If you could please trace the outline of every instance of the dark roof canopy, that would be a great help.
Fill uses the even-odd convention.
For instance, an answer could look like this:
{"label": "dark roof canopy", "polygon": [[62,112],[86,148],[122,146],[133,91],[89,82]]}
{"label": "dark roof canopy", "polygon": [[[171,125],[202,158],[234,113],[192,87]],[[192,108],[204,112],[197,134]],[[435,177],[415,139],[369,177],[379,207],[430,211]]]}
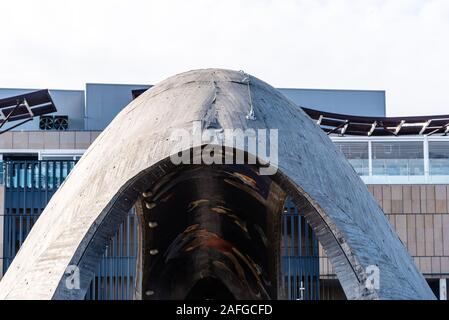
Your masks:
{"label": "dark roof canopy", "polygon": [[367,117],[330,113],[306,108],[302,108],[312,119],[316,120],[323,130],[329,134],[351,135],[364,136],[385,136],[416,135],[427,135],[440,134],[447,135],[449,131],[449,115],[429,116],[405,117]]}
{"label": "dark roof canopy", "polygon": [[[13,128],[33,119],[34,117],[50,113],[57,111],[48,89],[44,89],[24,94],[6,98],[0,99],[0,128],[6,123],[21,120],[25,120],[13,127]],[[7,130],[13,129],[11,127]]]}

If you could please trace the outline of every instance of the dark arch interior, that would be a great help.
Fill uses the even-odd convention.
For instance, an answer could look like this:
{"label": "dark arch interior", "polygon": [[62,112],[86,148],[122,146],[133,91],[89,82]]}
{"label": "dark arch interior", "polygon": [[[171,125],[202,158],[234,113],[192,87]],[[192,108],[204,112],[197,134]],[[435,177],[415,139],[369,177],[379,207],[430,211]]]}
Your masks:
{"label": "dark arch interior", "polygon": [[[107,215],[101,225],[116,224],[131,207],[135,205],[139,223],[139,236],[136,243],[139,247],[136,278],[136,298],[153,300],[184,299],[197,282],[208,277],[216,277],[232,292],[235,299],[283,299],[287,297],[280,278],[281,266],[280,236],[281,232],[281,213],[287,197],[291,198],[296,206],[307,212],[311,204],[281,170],[270,176],[261,176],[258,171],[265,163],[233,165],[176,165],[167,158],[150,168],[141,172],[126,185],[121,192],[118,201],[123,207]],[[201,260],[196,257],[204,256],[204,250],[200,250],[200,256],[194,254],[180,255],[180,259],[167,259],[171,247],[172,258],[183,251],[178,249],[182,243],[184,231],[190,233],[194,241],[198,234],[198,230],[211,229],[207,236],[216,234],[229,240],[234,243],[243,237],[241,222],[245,222],[251,237],[251,247],[243,245],[237,247],[254,252],[263,253],[265,257],[249,254],[250,260],[245,261],[244,266],[251,266],[243,269],[248,284],[242,287],[234,269],[229,272],[229,264],[216,249],[211,252],[219,262],[210,264],[210,257],[205,260],[214,270],[205,275],[199,272],[195,278],[191,270],[199,270],[198,265],[192,262]],[[100,251],[104,243],[103,239],[112,236],[112,229],[101,228],[89,249],[98,248],[96,252]],[[227,212],[211,212],[211,208],[222,206],[223,202],[232,205],[222,208]],[[312,228],[321,227],[316,215],[312,221],[306,219]],[[213,224],[215,228],[210,228],[210,218],[220,220],[220,224]],[[192,206],[193,202],[203,199],[203,194],[208,201]],[[212,199],[210,195],[223,195],[225,199]],[[214,232],[222,230],[226,224],[226,234]],[[265,222],[253,223],[262,217]],[[157,227],[152,228],[148,225],[155,222]],[[195,221],[188,215],[193,212]],[[193,227],[196,223],[203,228]],[[157,248],[155,255],[150,252]],[[234,216],[228,209],[238,214]],[[248,228],[257,225],[261,228]],[[258,275],[254,277],[254,269]],[[225,175],[227,181],[223,184]]]}
{"label": "dark arch interior", "polygon": [[142,299],[200,299],[204,298],[243,299],[278,299],[278,277],[280,265],[279,247],[280,243],[280,226],[281,214],[285,199],[285,193],[267,176],[258,175],[258,166],[244,165],[181,165],[148,187],[141,197],[137,205],[142,235],[141,250]]}
{"label": "dark arch interior", "polygon": [[[136,289],[135,298],[146,300],[184,299],[196,283],[202,279],[212,277],[221,281],[232,293],[235,299],[248,300],[283,299],[287,297],[281,276],[281,220],[286,198],[292,198],[295,205],[303,209],[309,202],[280,170],[269,176],[261,175],[259,170],[267,164],[258,163],[208,165],[204,164],[176,165],[168,158],[141,172],[124,187],[117,201],[121,207],[107,215],[101,225],[116,224],[131,207],[135,204],[139,229],[136,243],[139,248],[136,269]],[[101,228],[90,247],[91,251],[97,244],[100,251],[104,238],[110,237],[112,229]]]}
{"label": "dark arch interior", "polygon": [[212,277],[210,277],[199,280],[188,293],[185,300],[235,300],[234,296],[228,288],[224,285],[222,281]]}

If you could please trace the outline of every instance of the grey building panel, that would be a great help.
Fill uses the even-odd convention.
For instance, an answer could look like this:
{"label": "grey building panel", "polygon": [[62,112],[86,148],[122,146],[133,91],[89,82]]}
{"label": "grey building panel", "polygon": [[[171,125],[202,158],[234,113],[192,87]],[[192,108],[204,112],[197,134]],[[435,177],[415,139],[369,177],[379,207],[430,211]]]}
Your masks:
{"label": "grey building panel", "polygon": [[313,89],[295,89],[281,88],[280,91],[293,102],[302,107],[335,113],[364,116],[386,116],[386,104],[385,91],[353,90],[335,90]]}
{"label": "grey building panel", "polygon": [[148,88],[150,85],[133,85],[111,84],[100,84],[88,83],[86,86],[86,103],[87,107],[86,109],[85,130],[103,130],[122,109],[132,101],[132,90]]}
{"label": "grey building panel", "polygon": [[[83,90],[50,90],[50,93],[58,111],[54,114],[61,115],[67,115],[69,118],[69,130],[84,130],[84,119],[85,99]],[[4,89],[0,88],[0,98],[4,98],[34,91],[38,89]],[[24,131],[39,130],[39,119],[38,117],[27,123],[14,129],[16,131]],[[17,123],[16,122],[7,124],[2,128],[6,129]]]}
{"label": "grey building panel", "polygon": [[[129,84],[104,84],[88,83],[85,90],[49,90],[58,110],[57,115],[69,115],[69,130],[103,130],[112,120],[132,99],[132,90],[149,88],[149,85]],[[333,90],[309,89],[278,89],[288,98],[299,106],[331,112],[364,116],[385,116],[385,91]],[[0,98],[7,97],[34,91],[34,89],[0,89]],[[32,121],[13,130],[22,131],[39,130],[39,119],[37,118]],[[5,129],[14,124],[7,124]]]}

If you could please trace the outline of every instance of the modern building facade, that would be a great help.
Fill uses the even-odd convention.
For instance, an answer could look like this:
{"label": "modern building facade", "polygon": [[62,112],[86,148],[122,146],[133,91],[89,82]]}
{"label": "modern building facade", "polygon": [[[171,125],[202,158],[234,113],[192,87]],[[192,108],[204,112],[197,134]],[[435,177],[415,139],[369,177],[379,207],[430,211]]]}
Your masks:
{"label": "modern building facade", "polygon": [[[396,230],[436,295],[444,298],[449,269],[449,137],[440,134],[426,135],[355,136],[342,134],[342,128],[331,133],[332,139],[345,155],[374,196]],[[2,272],[7,269],[29,231],[50,198],[88,147],[121,109],[131,101],[133,90],[147,89],[148,85],[126,85],[86,84],[86,91],[72,91],[50,90],[58,111],[55,115],[68,116],[68,127],[63,131],[43,127],[38,119],[0,135],[0,214],[0,231],[4,233],[0,238],[0,257]],[[287,201],[284,212],[282,248],[283,276],[285,290],[290,299],[334,299],[345,298],[323,250],[304,219],[293,205]],[[134,293],[137,217],[130,211],[127,220],[111,240],[85,299],[132,299]],[[301,89],[279,89],[282,93],[300,106],[327,112],[360,116],[384,118],[386,110],[384,91],[321,90]],[[0,89],[0,98],[30,91],[15,89]]]}

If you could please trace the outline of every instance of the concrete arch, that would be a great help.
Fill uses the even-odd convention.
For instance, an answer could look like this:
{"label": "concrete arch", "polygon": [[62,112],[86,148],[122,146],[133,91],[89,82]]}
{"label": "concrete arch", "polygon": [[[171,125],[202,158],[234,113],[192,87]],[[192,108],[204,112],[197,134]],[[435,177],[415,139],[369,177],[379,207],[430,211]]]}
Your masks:
{"label": "concrete arch", "polygon": [[[139,195],[146,187],[172,170],[174,165],[167,159],[175,153],[201,144],[180,145],[170,140],[173,129],[184,129],[192,133],[192,123],[200,120],[202,128],[225,129],[279,129],[277,173],[271,178],[291,196],[315,231],[328,256],[348,298],[353,299],[433,299],[433,294],[376,202],[344,157],[315,123],[299,108],[266,83],[253,77],[235,71],[209,69],[186,72],[168,79],[153,87],[127,106],[95,141],[44,210],[0,284],[0,299],[82,299],[107,240]],[[68,290],[65,284],[68,277],[66,270],[69,265],[79,265],[81,274],[81,290]],[[366,289],[367,267],[375,264],[380,270],[380,290]],[[251,108],[256,116],[252,120]]]}

